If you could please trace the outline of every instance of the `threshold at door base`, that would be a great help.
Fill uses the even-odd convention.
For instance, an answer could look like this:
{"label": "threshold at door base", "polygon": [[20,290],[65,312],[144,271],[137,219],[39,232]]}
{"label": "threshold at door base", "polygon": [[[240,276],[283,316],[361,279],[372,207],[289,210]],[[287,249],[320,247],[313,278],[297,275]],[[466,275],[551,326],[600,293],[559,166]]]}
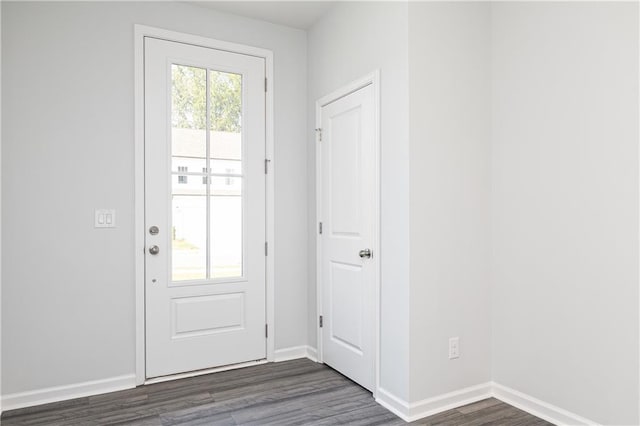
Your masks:
{"label": "threshold at door base", "polygon": [[206,369],[198,370],[189,372],[157,377],[145,380],[144,385],[148,385],[158,383],[204,375],[219,372],[237,369],[246,367],[259,365],[267,363],[266,358],[261,360],[251,361],[242,363],[234,364]]}

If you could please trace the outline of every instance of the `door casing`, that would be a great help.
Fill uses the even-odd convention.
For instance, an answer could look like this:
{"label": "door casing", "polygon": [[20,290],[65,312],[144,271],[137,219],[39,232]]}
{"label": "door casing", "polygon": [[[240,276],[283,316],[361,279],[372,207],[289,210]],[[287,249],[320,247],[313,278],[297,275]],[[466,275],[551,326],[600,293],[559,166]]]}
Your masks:
{"label": "door casing", "polygon": [[[374,110],[375,184],[374,198],[375,198],[373,243],[371,248],[378,258],[374,286],[375,321],[373,325],[375,340],[374,345],[375,349],[374,360],[375,378],[373,395],[376,399],[379,388],[380,379],[380,304],[381,264],[380,260],[383,255],[380,245],[380,191],[381,187],[380,178],[380,71],[376,70],[371,73],[340,88],[316,101],[315,107],[316,111],[316,128],[321,128],[322,122],[322,108],[326,105],[350,94],[368,85],[372,85],[374,94]],[[316,225],[316,287],[317,313],[318,317],[323,314],[322,246],[322,240],[318,237],[317,222]],[[316,134],[316,177],[316,222],[321,221],[322,213],[322,194],[321,190],[322,174],[322,154],[321,143]],[[317,361],[323,363],[322,330],[316,322],[317,338]]]}
{"label": "door casing", "polygon": [[[145,260],[144,178],[144,149],[144,37],[150,37],[264,58],[266,65],[266,127],[265,131],[266,157],[269,161],[269,170],[266,177],[266,241],[270,247],[269,254],[266,258],[266,310],[268,331],[267,342],[267,361],[274,361],[275,344],[274,285],[275,280],[274,265],[274,186],[274,171],[276,162],[274,157],[273,80],[273,53],[268,50],[209,38],[141,25],[134,25],[134,133],[135,156],[135,219],[134,224],[135,246],[135,262],[136,374],[136,386],[146,383],[145,352]],[[185,377],[184,373],[173,378]]]}

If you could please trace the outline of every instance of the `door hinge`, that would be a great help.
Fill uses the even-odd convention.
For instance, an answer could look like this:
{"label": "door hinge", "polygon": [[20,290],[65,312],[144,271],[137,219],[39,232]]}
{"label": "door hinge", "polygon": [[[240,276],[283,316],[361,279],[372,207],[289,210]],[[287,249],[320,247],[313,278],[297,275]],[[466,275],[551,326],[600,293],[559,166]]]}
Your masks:
{"label": "door hinge", "polygon": [[322,222],[319,222],[319,234],[322,234],[323,230],[323,226]]}
{"label": "door hinge", "polygon": [[268,82],[267,78],[265,78],[265,92],[267,92]]}
{"label": "door hinge", "polygon": [[265,159],[264,162],[264,173],[267,174],[268,172],[268,165],[271,160],[267,159]]}
{"label": "door hinge", "polygon": [[268,338],[268,324],[265,324],[265,338]]}
{"label": "door hinge", "polygon": [[265,256],[268,256],[268,242],[265,242]]}
{"label": "door hinge", "polygon": [[322,328],[323,326],[323,317],[321,314],[319,317],[319,327]]}
{"label": "door hinge", "polygon": [[316,128],[315,131],[317,132],[318,136],[318,141],[321,142],[322,140],[322,129],[320,128]]}

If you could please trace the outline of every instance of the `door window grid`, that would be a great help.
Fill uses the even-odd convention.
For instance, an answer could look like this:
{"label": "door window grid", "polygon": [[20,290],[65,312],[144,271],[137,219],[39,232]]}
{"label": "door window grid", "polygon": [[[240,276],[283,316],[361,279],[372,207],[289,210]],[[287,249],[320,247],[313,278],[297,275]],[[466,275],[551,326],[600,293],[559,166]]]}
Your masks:
{"label": "door window grid", "polygon": [[[204,159],[198,156],[189,158],[204,160],[206,167],[201,167],[202,172],[188,172],[188,166],[177,166],[177,170],[170,173],[178,176],[177,180],[178,184],[188,184],[188,175],[201,176],[200,186],[205,186],[204,195],[199,190],[197,194],[188,195],[204,196],[206,213],[205,225],[206,243],[206,270],[203,277],[197,278],[185,278],[189,280],[212,279],[226,277],[242,277],[244,268],[243,261],[244,255],[243,218],[243,172],[234,168],[224,168],[224,172],[220,170],[212,170],[211,164],[217,161],[222,163],[229,162],[242,164],[241,133],[241,110],[242,76],[238,74],[228,74],[230,78],[224,77],[224,72],[206,70],[205,93],[205,127],[210,130],[203,133],[206,134]],[[239,198],[240,207],[237,215],[240,222],[239,227],[239,249],[238,264],[236,268],[221,265],[214,258],[220,250],[216,247],[212,247],[212,217],[221,214],[212,215],[212,201],[225,199],[230,198]],[[212,107],[212,98],[220,97],[212,92],[216,88],[211,86],[212,75],[216,77],[216,81],[236,80],[237,111],[229,111],[219,105]],[[212,156],[212,133],[216,133],[217,127],[226,130],[235,130],[238,141],[237,153],[230,154],[230,158],[216,158]],[[237,122],[230,124],[219,118],[235,117]],[[173,281],[181,281],[186,280],[176,276],[175,269],[172,264],[173,274]],[[188,125],[193,125],[194,118],[186,114]],[[174,163],[181,158],[188,158],[180,155],[172,156]],[[174,117],[173,109],[176,105],[172,98],[172,117]],[[172,65],[173,70],[184,66]],[[174,242],[176,234],[175,226],[173,226]],[[218,224],[217,229],[225,229]]]}
{"label": "door window grid", "polygon": [[[186,184],[188,183],[188,179],[186,175],[178,175],[178,183],[181,184]],[[178,173],[188,173],[188,167],[184,166],[178,166]]]}

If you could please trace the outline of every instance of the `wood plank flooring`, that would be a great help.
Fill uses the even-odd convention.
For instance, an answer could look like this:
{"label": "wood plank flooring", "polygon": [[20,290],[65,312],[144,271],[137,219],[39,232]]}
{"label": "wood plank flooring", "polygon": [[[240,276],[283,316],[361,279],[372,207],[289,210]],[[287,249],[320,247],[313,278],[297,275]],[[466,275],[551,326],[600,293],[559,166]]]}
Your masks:
{"label": "wood plank flooring", "polygon": [[[5,412],[1,420],[2,426],[115,425],[262,425],[404,425],[403,421],[376,403],[369,392],[328,367],[305,359],[273,363],[140,387],[134,389]],[[441,413],[414,423],[426,426],[444,425],[463,426],[499,425],[520,426],[542,426],[551,424],[494,399],[488,399],[474,404]]]}

